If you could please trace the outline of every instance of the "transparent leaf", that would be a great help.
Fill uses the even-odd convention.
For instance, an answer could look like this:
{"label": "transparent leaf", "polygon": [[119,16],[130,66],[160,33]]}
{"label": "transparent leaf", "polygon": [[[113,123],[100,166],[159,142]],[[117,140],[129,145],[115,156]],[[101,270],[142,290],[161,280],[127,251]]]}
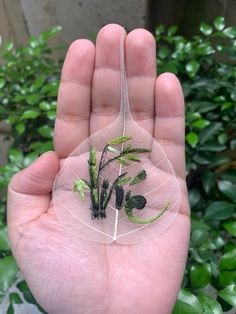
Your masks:
{"label": "transparent leaf", "polygon": [[[58,219],[67,231],[81,238],[102,243],[111,243],[115,241],[119,243],[136,243],[154,237],[165,230],[174,220],[178,210],[180,199],[179,185],[172,166],[161,146],[152,136],[134,121],[129,109],[128,93],[124,62],[124,51],[122,38],[120,49],[120,71],[121,77],[119,89],[121,93],[120,112],[113,123],[93,134],[78,146],[65,161],[55,181],[53,191],[53,202]],[[116,197],[115,190],[120,178],[133,178],[145,170],[146,178],[133,185],[129,185],[129,182],[122,184],[122,196],[124,191],[125,203],[122,208],[116,209]],[[72,188],[75,181],[83,179],[89,182],[90,188],[85,191],[83,200],[78,193],[73,193]],[[136,219],[136,223],[125,211],[126,206],[130,205],[129,200],[137,208],[131,208],[132,214]],[[131,155],[139,158],[140,162],[136,162]],[[129,158],[127,165],[126,159],[127,154]],[[122,202],[119,200],[119,204],[119,208]],[[93,149],[96,153],[92,154]],[[111,147],[115,146],[115,150]]]}

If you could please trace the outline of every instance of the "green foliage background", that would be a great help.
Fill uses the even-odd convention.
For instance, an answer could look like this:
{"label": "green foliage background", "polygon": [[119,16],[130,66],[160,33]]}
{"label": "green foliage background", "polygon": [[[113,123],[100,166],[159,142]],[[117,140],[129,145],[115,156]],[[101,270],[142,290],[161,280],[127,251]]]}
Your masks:
{"label": "green foliage background", "polygon": [[[173,314],[216,314],[225,312],[236,306],[236,108],[236,27],[226,27],[224,17],[217,17],[212,26],[202,22],[199,29],[199,34],[188,39],[178,34],[176,25],[167,29],[162,25],[156,28],[155,34],[158,48],[157,63],[158,73],[173,72],[178,76],[183,86],[186,103],[186,138],[187,180],[192,213],[191,218],[192,223],[191,240],[188,260],[182,285]],[[0,169],[0,188],[3,194],[0,203],[0,293],[2,297],[16,280],[18,270],[11,253],[7,238],[6,221],[6,196],[5,189],[12,175],[28,165],[43,152],[53,148],[52,139],[56,105],[56,98],[62,64],[62,60],[51,58],[54,49],[49,48],[48,40],[61,29],[57,27],[48,32],[43,33],[38,37],[31,37],[28,46],[15,49],[12,43],[8,43],[1,51],[1,58],[5,64],[0,68],[0,119],[10,124],[12,129],[11,138],[13,142],[8,154],[9,162]],[[28,303],[36,303],[25,282],[18,282],[17,287],[23,294],[11,293],[9,297],[10,304],[7,314],[13,313],[13,303],[22,303],[22,295]]]}

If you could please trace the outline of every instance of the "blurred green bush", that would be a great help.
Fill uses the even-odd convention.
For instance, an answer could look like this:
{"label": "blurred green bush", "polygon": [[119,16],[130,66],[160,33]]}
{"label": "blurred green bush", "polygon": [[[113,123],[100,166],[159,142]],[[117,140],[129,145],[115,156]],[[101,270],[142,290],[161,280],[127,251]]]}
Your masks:
{"label": "blurred green bush", "polygon": [[[236,306],[236,109],[236,27],[226,27],[224,17],[217,17],[212,26],[202,22],[199,29],[200,33],[190,39],[180,36],[175,25],[167,29],[162,25],[158,26],[155,33],[158,48],[157,59],[158,73],[173,72],[178,76],[183,86],[186,103],[186,138],[187,180],[192,213],[191,217],[192,223],[191,240],[188,260],[182,285],[173,314],[181,314],[222,313]],[[10,136],[13,141],[12,146],[8,153],[9,163],[0,168],[0,189],[4,191],[12,175],[28,165],[40,154],[53,148],[52,139],[56,105],[56,99],[63,60],[52,58],[53,49],[49,48],[48,40],[58,32],[61,28],[54,28],[49,32],[43,33],[38,37],[30,37],[29,46],[15,49],[10,42],[1,52],[1,58],[4,64],[0,69],[0,119],[11,125],[12,131]],[[7,238],[5,213],[6,197],[4,192],[0,204],[0,291],[3,297],[16,278],[17,268],[11,254]],[[36,303],[24,281],[18,285],[27,302]],[[9,314],[13,312],[12,304],[21,301],[18,297],[10,295]]]}
{"label": "blurred green bush", "polygon": [[[10,302],[7,314],[14,314],[13,304],[25,302],[36,304],[36,303],[25,281],[20,281],[17,277],[18,269],[12,256],[7,238],[6,221],[6,188],[11,177],[20,170],[32,163],[39,155],[48,150],[54,149],[52,139],[56,108],[56,99],[63,60],[52,58],[56,50],[61,49],[60,47],[50,48],[49,40],[60,31],[61,27],[55,27],[37,37],[31,37],[27,47],[18,48],[14,48],[13,43],[8,43],[0,52],[0,57],[2,64],[0,68],[0,121],[4,121],[11,126],[11,134],[6,138],[11,140],[12,144],[8,154],[8,163],[0,168],[0,192],[1,196],[0,205],[0,302],[6,294],[9,288],[14,284],[16,292],[18,288],[19,294],[10,292],[9,299]],[[40,310],[44,312],[41,308],[37,305]]]}
{"label": "blurred green bush", "polygon": [[236,27],[226,27],[224,17],[217,17],[212,26],[202,22],[199,29],[200,33],[189,40],[177,34],[177,27],[173,26],[166,30],[162,25],[156,28],[156,36],[158,48],[157,65],[158,73],[169,71],[174,73],[180,78],[184,91],[186,106],[186,143],[187,179],[191,209],[192,230],[188,261],[181,290],[173,313],[178,314],[220,313],[236,306],[236,174]]}

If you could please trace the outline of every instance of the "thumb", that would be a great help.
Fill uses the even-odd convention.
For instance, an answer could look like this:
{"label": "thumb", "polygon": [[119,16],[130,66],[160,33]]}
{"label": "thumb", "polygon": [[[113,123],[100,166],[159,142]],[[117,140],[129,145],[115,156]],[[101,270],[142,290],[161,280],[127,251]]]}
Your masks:
{"label": "thumb", "polygon": [[11,180],[9,187],[9,192],[14,191],[21,194],[36,195],[47,194],[51,192],[53,182],[57,173],[59,169],[59,161],[57,156],[55,152],[52,151],[45,153],[40,157],[31,165],[25,169],[16,174]]}
{"label": "thumb", "polygon": [[27,223],[37,220],[40,216],[48,210],[50,203],[52,186],[56,175],[59,169],[59,160],[57,154],[54,152],[47,152],[35,161],[32,165],[16,174],[11,180],[8,189],[7,215],[9,238],[14,240],[16,235],[22,234],[22,230]]}

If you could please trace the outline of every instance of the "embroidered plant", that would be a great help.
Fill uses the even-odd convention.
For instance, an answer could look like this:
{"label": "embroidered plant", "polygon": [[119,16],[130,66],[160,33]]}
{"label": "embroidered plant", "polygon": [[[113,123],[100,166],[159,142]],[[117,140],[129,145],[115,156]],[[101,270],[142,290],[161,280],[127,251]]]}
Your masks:
{"label": "embroidered plant", "polygon": [[[131,137],[125,136],[121,136],[110,141],[104,148],[101,155],[98,168],[97,167],[97,152],[94,147],[90,147],[88,164],[89,174],[89,181],[82,179],[76,180],[73,185],[73,192],[79,192],[81,199],[84,199],[86,189],[89,189],[91,201],[91,207],[90,205],[92,219],[101,219],[106,218],[106,210],[111,198],[113,191],[115,194],[115,208],[118,210],[124,209],[128,219],[133,222],[143,224],[148,224],[158,219],[164,212],[168,208],[168,204],[162,209],[158,216],[153,217],[149,219],[142,219],[138,218],[133,215],[133,209],[140,210],[144,208],[147,202],[146,198],[141,195],[132,195],[129,189],[126,193],[123,187],[126,183],[130,186],[138,184],[146,179],[146,170],[139,171],[136,176],[132,177],[127,176],[127,172],[121,173],[112,183],[107,179],[103,179],[101,183],[101,173],[107,166],[113,162],[116,162],[122,165],[129,165],[129,161],[138,162],[142,162],[138,156],[140,154],[151,152],[151,150],[144,148],[137,148],[130,145],[123,147],[123,143],[131,140]],[[112,153],[113,157],[107,159],[108,153]],[[116,147],[122,143],[122,145],[120,150]]]}

